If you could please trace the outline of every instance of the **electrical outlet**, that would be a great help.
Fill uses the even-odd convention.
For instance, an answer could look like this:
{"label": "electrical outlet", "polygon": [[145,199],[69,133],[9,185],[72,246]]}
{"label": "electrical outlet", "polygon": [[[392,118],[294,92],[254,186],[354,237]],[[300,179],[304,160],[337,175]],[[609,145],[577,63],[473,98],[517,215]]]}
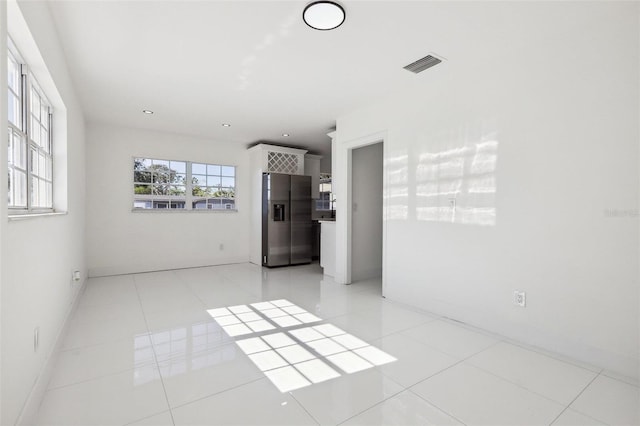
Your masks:
{"label": "electrical outlet", "polygon": [[514,298],[513,302],[517,305],[522,307],[526,307],[526,294],[527,293],[516,290],[514,292]]}
{"label": "electrical outlet", "polygon": [[37,327],[34,329],[33,342],[34,348],[34,352],[37,352],[39,345],[39,327]]}
{"label": "electrical outlet", "polygon": [[75,270],[74,272],[73,270],[72,277],[73,281],[77,281],[76,282],[80,281],[81,277],[80,271],[79,270]]}

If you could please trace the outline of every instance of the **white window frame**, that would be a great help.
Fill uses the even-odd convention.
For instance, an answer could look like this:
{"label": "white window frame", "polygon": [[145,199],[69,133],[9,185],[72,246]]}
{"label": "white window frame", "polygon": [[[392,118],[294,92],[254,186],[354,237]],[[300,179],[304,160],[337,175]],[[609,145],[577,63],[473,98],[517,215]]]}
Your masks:
{"label": "white window frame", "polygon": [[[53,205],[54,196],[53,191],[54,186],[53,179],[54,174],[53,147],[53,109],[50,102],[29,70],[15,44],[8,37],[8,56],[20,66],[20,94],[15,93],[12,89],[8,89],[20,100],[20,122],[18,126],[8,120],[8,137],[12,136],[19,140],[20,149],[26,158],[25,165],[26,169],[19,167],[14,164],[8,165],[8,170],[14,177],[16,172],[26,174],[25,203],[21,205],[9,204],[9,215],[48,213],[54,212]],[[46,137],[46,143],[44,147],[33,138],[35,131],[32,127],[32,107],[31,103],[32,91],[36,93],[47,111],[45,117],[47,130]],[[32,186],[35,178],[44,182],[44,188],[48,188],[50,195],[47,199],[46,205],[34,205]],[[39,164],[34,165],[34,157],[31,152],[36,152],[35,158],[36,164],[41,155],[45,160],[45,172],[36,174],[33,169],[40,169]],[[39,134],[43,123],[41,119],[37,121]],[[41,111],[37,111],[39,117]]]}
{"label": "white window frame", "polygon": [[[131,160],[132,169],[131,180],[132,195],[131,204],[133,212],[184,212],[188,211],[207,212],[238,212],[238,192],[237,187],[238,171],[238,167],[233,165],[217,164],[206,163],[201,161],[171,160],[146,156],[133,156]],[[153,205],[155,198],[152,193],[149,197],[141,197],[135,193],[135,189],[136,185],[144,182],[136,182],[135,177],[135,168],[136,160],[143,160],[141,159],[160,161],[185,163],[186,172],[185,185],[185,196],[160,195],[160,197],[168,200],[169,204],[166,208],[154,208]],[[234,184],[233,188],[234,194],[234,207],[230,208],[218,209],[208,208],[198,209],[193,207],[193,203],[204,197],[193,196],[193,181],[192,164],[219,167],[229,167],[234,169]],[[148,199],[152,204],[152,208],[135,207],[136,198],[141,199]],[[180,202],[184,201],[184,208],[171,208],[170,203],[174,199]],[[214,177],[219,175],[210,175]],[[153,182],[148,184],[152,186]],[[212,199],[217,197],[208,197]],[[223,177],[221,172],[220,178]]]}

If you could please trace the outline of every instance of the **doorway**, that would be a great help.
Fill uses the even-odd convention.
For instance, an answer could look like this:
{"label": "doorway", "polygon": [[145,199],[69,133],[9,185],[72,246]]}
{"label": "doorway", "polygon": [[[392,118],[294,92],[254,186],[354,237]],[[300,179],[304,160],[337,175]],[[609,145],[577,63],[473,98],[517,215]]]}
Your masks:
{"label": "doorway", "polygon": [[373,144],[353,149],[352,153],[351,176],[351,208],[352,212],[351,219],[352,240],[351,277],[352,282],[370,280],[374,282],[382,277],[383,197],[383,142]]}

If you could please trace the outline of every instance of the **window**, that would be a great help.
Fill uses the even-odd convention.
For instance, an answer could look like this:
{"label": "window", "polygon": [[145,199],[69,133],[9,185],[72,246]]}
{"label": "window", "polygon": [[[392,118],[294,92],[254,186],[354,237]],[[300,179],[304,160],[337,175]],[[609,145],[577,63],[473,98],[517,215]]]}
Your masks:
{"label": "window", "polygon": [[134,158],[134,209],[172,209],[195,210],[235,210],[235,182],[236,170],[235,166],[216,165],[191,162],[142,158]]}
{"label": "window", "polygon": [[321,176],[319,186],[319,199],[316,200],[316,211],[329,211],[334,210],[334,203],[332,191],[331,175],[321,173]]}
{"label": "window", "polygon": [[52,108],[44,93],[40,88],[32,74],[27,71],[27,67],[13,44],[9,39],[8,60],[8,206],[14,210],[37,211],[47,211],[53,209],[53,166],[51,129],[52,117]]}

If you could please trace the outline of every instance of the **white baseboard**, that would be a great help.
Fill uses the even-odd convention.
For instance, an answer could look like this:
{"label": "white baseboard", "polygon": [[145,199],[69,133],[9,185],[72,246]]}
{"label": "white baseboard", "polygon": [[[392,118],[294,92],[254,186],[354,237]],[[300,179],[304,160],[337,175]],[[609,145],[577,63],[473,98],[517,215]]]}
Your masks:
{"label": "white baseboard", "polygon": [[78,307],[78,303],[85,289],[87,280],[85,279],[77,290],[72,303],[70,304],[63,324],[56,337],[56,342],[47,357],[38,377],[33,385],[25,403],[15,424],[18,425],[30,425],[34,424],[44,395],[47,390],[51,376],[58,357],[64,336],[66,336],[69,325],[69,321]]}
{"label": "white baseboard", "polygon": [[18,418],[15,425],[34,425],[39,408],[49,384],[63,341],[68,329],[69,322],[77,308],[81,296],[85,290],[86,284],[86,278],[77,290],[73,300],[68,309],[64,322],[57,335],[55,343],[44,364],[33,386]]}

